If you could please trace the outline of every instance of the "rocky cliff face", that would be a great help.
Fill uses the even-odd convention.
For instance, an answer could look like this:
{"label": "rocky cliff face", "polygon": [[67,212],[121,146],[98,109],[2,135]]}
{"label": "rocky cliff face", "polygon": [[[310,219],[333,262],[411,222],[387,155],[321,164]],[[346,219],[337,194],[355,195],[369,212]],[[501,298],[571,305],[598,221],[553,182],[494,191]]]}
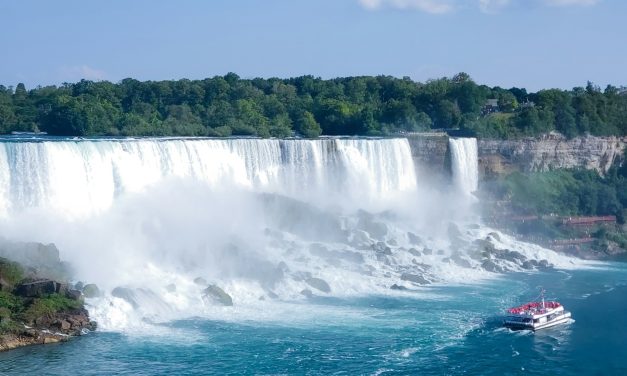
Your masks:
{"label": "rocky cliff face", "polygon": [[595,137],[591,136],[568,139],[558,134],[550,134],[539,138],[528,138],[517,140],[479,140],[478,145],[480,172],[483,177],[487,177],[514,171],[533,172],[564,168],[574,168],[578,167],[596,170],[601,173],[605,173],[615,163],[623,163],[624,153],[627,146],[627,137]]}
{"label": "rocky cliff face", "polygon": [[[494,140],[482,139],[478,140],[479,174],[482,179],[515,171],[530,172],[564,168],[579,168],[594,169],[604,174],[612,165],[625,163],[624,158],[627,147],[627,137],[595,137],[591,136],[568,139],[558,134],[551,134],[536,138],[528,138],[516,140]],[[429,175],[447,179],[450,175],[450,153],[448,143],[448,136],[440,134],[407,136],[419,176]]]}
{"label": "rocky cliff face", "polygon": [[416,169],[417,177],[422,177],[427,176],[441,180],[449,178],[451,169],[450,165],[449,138],[445,133],[435,133],[431,134],[411,135],[407,137]]}

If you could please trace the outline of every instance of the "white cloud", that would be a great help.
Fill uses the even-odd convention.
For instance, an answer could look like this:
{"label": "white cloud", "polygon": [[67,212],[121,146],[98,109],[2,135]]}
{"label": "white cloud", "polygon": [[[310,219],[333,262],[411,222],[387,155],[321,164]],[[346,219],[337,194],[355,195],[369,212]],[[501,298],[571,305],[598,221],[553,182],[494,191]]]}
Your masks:
{"label": "white cloud", "polygon": [[87,65],[77,65],[75,66],[65,66],[60,69],[60,75],[62,80],[70,82],[77,81],[84,79],[96,81],[102,80],[106,79],[106,74],[104,71],[91,67]]}
{"label": "white cloud", "polygon": [[454,8],[450,1],[442,0],[359,0],[362,6],[370,10],[374,10],[387,7],[401,9],[414,9],[434,14],[441,14],[451,12]]}
{"label": "white cloud", "polygon": [[589,6],[594,5],[600,2],[600,0],[545,0],[545,4],[552,6],[569,6],[574,5]]}

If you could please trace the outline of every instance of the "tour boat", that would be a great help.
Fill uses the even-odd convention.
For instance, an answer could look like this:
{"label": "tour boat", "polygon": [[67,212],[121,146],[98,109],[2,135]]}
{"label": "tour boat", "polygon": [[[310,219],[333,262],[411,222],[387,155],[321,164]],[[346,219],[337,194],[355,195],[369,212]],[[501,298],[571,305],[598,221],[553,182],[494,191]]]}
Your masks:
{"label": "tour boat", "polygon": [[536,301],[527,303],[520,306],[511,308],[507,310],[507,315],[504,321],[504,326],[514,329],[529,329],[534,331],[565,323],[570,320],[571,314],[569,311],[565,311],[563,306],[559,302],[553,301],[545,301],[542,292],[541,297],[541,301]]}

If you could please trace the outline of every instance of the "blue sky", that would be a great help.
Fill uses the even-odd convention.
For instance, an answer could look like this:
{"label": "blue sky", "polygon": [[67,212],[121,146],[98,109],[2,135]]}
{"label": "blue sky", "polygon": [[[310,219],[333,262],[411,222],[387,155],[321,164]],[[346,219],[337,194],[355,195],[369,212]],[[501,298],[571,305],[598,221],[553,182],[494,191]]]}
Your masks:
{"label": "blue sky", "polygon": [[627,85],[627,1],[621,0],[227,0],[106,0],[0,0],[0,84],[7,86],[23,82],[29,87],[88,79],[118,81],[127,77],[148,80],[189,78],[196,79],[235,72],[242,77],[289,77],[307,74],[329,78],[343,76],[387,74],[399,77],[406,76],[421,81],[467,71],[476,82],[505,87],[517,86],[535,90],[543,88],[583,86],[589,80],[603,87],[608,84]]}

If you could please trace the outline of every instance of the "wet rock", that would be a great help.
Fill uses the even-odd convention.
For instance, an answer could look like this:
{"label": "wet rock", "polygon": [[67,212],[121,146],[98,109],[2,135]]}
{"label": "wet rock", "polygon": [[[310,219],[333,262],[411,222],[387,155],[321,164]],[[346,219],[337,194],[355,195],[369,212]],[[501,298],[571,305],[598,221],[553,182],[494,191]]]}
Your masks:
{"label": "wet rock", "polygon": [[307,289],[303,289],[300,293],[302,295],[308,298],[312,298],[313,296],[313,294],[311,290]]}
{"label": "wet rock", "polygon": [[392,290],[406,291],[409,289],[404,286],[396,284],[394,284],[389,288]]}
{"label": "wet rock", "polygon": [[530,270],[534,268],[534,266],[529,260],[522,262],[522,268],[528,270]]}
{"label": "wet rock", "polygon": [[173,293],[176,292],[176,285],[172,283],[173,284],[168,284],[165,288],[167,292]]}
{"label": "wet rock", "polygon": [[372,245],[372,249],[379,254],[386,255],[392,255],[392,253],[391,248],[387,246],[384,242],[378,242]]}
{"label": "wet rock", "polygon": [[232,306],[233,302],[231,296],[222,289],[216,285],[210,285],[205,289],[204,289],[202,293],[203,299],[208,299],[216,303],[226,306]]}
{"label": "wet rock", "polygon": [[17,286],[15,293],[16,295],[24,297],[32,297],[39,298],[44,297],[57,292],[59,287],[57,282],[50,280],[45,279],[31,282],[23,283]]}
{"label": "wet rock", "polygon": [[368,233],[372,238],[377,239],[383,239],[388,233],[388,229],[387,225],[381,222],[376,221],[373,215],[362,210],[360,210],[358,214],[359,219],[356,227]]}
{"label": "wet rock", "polygon": [[411,232],[407,232],[407,237],[410,244],[415,245],[419,245],[423,244],[423,240],[417,235]]}
{"label": "wet rock", "polygon": [[445,253],[445,251],[443,250],[438,250],[437,253],[437,255],[444,255]]}
{"label": "wet rock", "polygon": [[358,246],[361,245],[370,244],[372,241],[368,233],[362,230],[354,230],[352,233],[351,240],[351,244]]}
{"label": "wet rock", "polygon": [[554,266],[551,264],[546,260],[540,260],[538,263],[538,267],[542,269],[552,268]]}
{"label": "wet rock", "polygon": [[84,287],[84,283],[81,281],[79,281],[75,284],[74,285],[73,289],[77,290],[82,291]]}
{"label": "wet rock", "polygon": [[464,268],[472,268],[472,266],[470,262],[467,259],[463,258],[461,254],[457,253],[452,256],[451,255],[451,260],[456,264]]}
{"label": "wet rock", "polygon": [[89,284],[85,285],[82,291],[85,297],[88,298],[94,298],[100,296],[100,291],[97,285],[95,284]]}
{"label": "wet rock", "polygon": [[418,257],[422,256],[422,253],[416,249],[415,248],[411,248],[407,251],[414,256]]}
{"label": "wet rock", "polygon": [[68,290],[65,294],[66,297],[73,300],[80,300],[82,297],[82,293],[81,291],[72,289],[73,290]]}
{"label": "wet rock", "polygon": [[122,299],[129,303],[134,309],[136,309],[140,306],[137,302],[137,297],[135,293],[132,289],[123,287],[117,287],[112,290],[111,295],[118,298]]}
{"label": "wet rock", "polygon": [[517,263],[521,263],[525,261],[526,261],[526,257],[519,252],[515,251],[505,250],[503,250],[498,254],[499,258],[512,262]]}
{"label": "wet rock", "polygon": [[306,283],[313,288],[326,293],[330,293],[331,289],[328,283],[325,281],[319,278],[313,278],[313,277],[305,280]]}
{"label": "wet rock", "polygon": [[403,273],[401,276],[401,280],[419,284],[423,285],[430,284],[431,282],[420,275],[407,273]]}
{"label": "wet rock", "polygon": [[431,255],[433,254],[433,250],[427,247],[426,246],[423,250],[424,255]]}
{"label": "wet rock", "polygon": [[193,280],[193,282],[197,285],[202,286],[206,286],[208,285],[207,281],[203,278],[202,277],[198,277]]}
{"label": "wet rock", "polygon": [[389,238],[388,243],[390,246],[394,246],[394,247],[398,246],[398,244],[396,240],[394,239],[390,239]]}
{"label": "wet rock", "polygon": [[500,242],[501,240],[500,235],[498,233],[494,232],[490,232],[487,236],[486,239],[491,238],[495,240]]}
{"label": "wet rock", "polygon": [[491,260],[485,260],[481,265],[482,268],[487,271],[492,272],[499,273],[503,273],[504,271],[501,267],[496,264]]}

